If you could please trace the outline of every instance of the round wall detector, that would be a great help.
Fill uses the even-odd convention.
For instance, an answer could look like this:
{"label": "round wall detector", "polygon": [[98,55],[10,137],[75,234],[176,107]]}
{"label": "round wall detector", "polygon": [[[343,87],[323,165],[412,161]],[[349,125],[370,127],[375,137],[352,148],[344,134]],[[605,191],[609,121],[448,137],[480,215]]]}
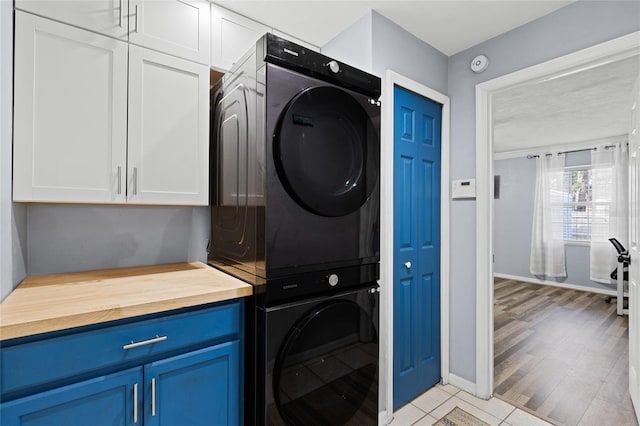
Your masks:
{"label": "round wall detector", "polygon": [[471,62],[470,66],[472,71],[476,73],[480,73],[487,69],[489,62],[488,58],[484,55],[477,55]]}

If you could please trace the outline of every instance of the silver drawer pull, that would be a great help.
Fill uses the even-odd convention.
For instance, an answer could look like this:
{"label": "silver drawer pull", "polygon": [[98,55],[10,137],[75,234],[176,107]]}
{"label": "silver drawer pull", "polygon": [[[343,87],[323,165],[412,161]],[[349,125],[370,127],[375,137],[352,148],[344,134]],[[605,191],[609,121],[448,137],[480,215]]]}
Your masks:
{"label": "silver drawer pull", "polygon": [[134,383],[133,394],[133,419],[134,423],[138,423],[138,383]]}
{"label": "silver drawer pull", "polygon": [[152,416],[156,416],[156,379],[152,377],[151,384],[152,393],[151,402],[151,412]]}
{"label": "silver drawer pull", "polygon": [[167,340],[167,336],[157,336],[154,338],[143,341],[137,342],[130,341],[132,342],[123,346],[123,349],[126,350],[155,343]]}

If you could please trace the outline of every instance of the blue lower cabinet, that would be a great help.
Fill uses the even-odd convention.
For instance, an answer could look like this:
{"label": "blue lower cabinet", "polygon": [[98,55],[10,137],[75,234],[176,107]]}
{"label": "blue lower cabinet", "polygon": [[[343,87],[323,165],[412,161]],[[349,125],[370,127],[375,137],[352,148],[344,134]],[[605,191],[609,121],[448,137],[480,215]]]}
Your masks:
{"label": "blue lower cabinet", "polygon": [[[134,411],[138,414],[138,425],[140,422],[142,413],[139,409],[142,405],[142,368],[132,369],[66,386],[1,404],[0,418],[3,426],[51,426],[55,425],[76,426],[102,426],[135,425]],[[139,391],[133,391],[137,387]]]}
{"label": "blue lower cabinet", "polygon": [[[217,304],[201,309],[106,326],[95,330],[84,330],[22,342],[1,342],[0,355],[0,425],[5,426],[225,426],[241,425],[243,409],[243,302],[239,300]],[[33,370],[44,372],[42,379]]]}
{"label": "blue lower cabinet", "polygon": [[175,425],[208,426],[241,425],[240,400],[240,341],[233,341],[144,365],[145,387],[145,426],[170,426]]}

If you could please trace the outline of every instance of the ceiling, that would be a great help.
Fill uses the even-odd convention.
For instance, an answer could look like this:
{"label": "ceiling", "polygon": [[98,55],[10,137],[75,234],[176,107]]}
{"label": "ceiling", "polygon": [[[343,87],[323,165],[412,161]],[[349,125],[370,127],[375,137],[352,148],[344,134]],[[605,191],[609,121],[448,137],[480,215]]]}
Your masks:
{"label": "ceiling", "polygon": [[493,131],[494,153],[500,153],[542,147],[565,145],[608,138],[627,134],[629,130],[631,97],[634,83],[640,72],[640,55],[631,57],[545,81],[527,84],[497,93],[492,100]]}
{"label": "ceiling", "polygon": [[570,3],[575,0],[510,0],[506,1],[492,0],[410,0],[380,1],[338,0],[214,0],[217,4],[320,47],[324,45],[363,16],[368,10],[373,9],[445,54],[449,56],[550,13]]}

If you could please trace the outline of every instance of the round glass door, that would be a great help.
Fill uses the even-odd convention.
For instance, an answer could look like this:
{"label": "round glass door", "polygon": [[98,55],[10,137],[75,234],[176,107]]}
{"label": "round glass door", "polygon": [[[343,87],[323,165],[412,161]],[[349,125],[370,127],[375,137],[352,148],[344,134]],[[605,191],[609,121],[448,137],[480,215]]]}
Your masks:
{"label": "round glass door", "polygon": [[358,101],[346,92],[338,88],[322,86],[306,89],[293,98],[282,114],[274,136],[274,156],[277,172],[288,193],[302,206],[313,213],[330,217],[344,216],[357,210],[368,198],[377,182],[379,165],[379,136],[367,112]]}
{"label": "round glass door", "polygon": [[353,301],[339,300],[317,306],[295,325],[284,340],[278,353],[273,372],[273,392],[278,412],[287,425],[319,425],[369,424],[371,418],[377,418],[378,337],[371,315]]}

